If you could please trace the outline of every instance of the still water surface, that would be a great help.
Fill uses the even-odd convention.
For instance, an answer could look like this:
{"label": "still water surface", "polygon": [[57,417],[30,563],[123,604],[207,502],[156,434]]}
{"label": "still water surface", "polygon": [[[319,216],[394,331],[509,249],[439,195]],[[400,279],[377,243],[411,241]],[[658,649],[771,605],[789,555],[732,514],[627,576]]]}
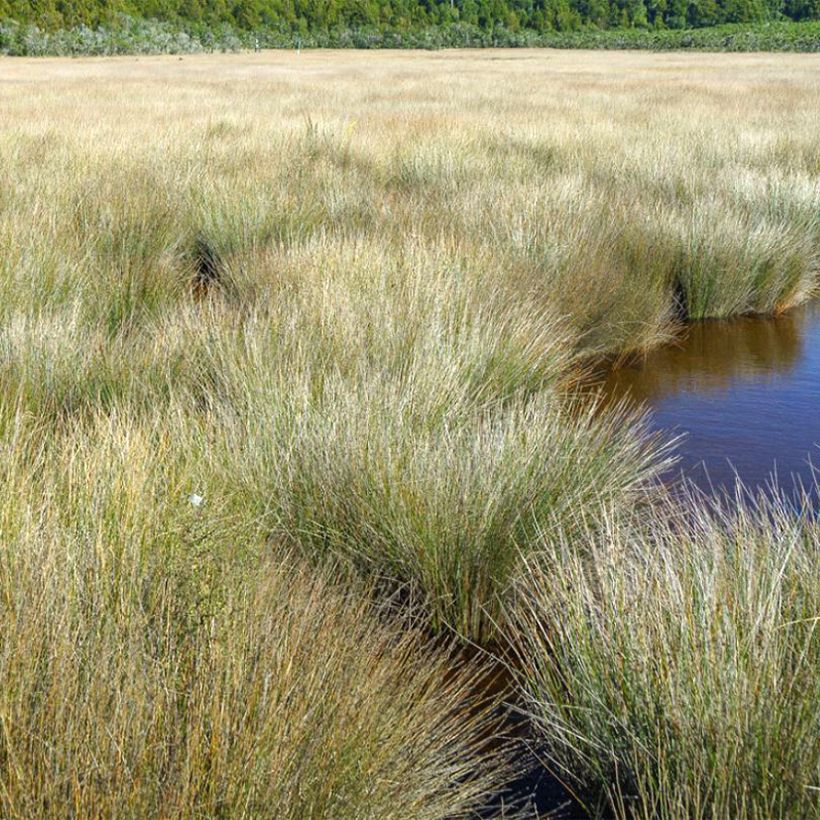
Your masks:
{"label": "still water surface", "polygon": [[685,436],[678,446],[679,461],[673,471],[682,471],[705,490],[733,487],[736,474],[750,488],[765,488],[775,474],[782,489],[793,489],[795,480],[811,486],[820,464],[820,300],[775,319],[749,318],[693,323],[678,344],[653,351],[645,359],[610,372],[604,383],[605,394],[615,399],[627,395],[649,407],[651,427]]}

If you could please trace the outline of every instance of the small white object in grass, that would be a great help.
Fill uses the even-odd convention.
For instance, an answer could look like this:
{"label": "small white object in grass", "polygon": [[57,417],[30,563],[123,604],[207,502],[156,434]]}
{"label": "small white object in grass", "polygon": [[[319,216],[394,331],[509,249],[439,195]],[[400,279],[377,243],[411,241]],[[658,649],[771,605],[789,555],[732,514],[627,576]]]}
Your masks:
{"label": "small white object in grass", "polygon": [[194,493],[189,496],[189,501],[193,507],[199,508],[203,505],[205,500],[204,497]]}

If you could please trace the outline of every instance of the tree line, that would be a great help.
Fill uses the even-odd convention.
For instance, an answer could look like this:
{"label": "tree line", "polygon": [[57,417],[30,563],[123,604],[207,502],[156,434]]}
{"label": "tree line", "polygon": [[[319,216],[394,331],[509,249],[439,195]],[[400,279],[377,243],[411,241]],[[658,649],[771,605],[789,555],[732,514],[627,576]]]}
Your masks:
{"label": "tree line", "polygon": [[568,32],[581,30],[701,28],[729,23],[757,23],[782,20],[820,20],[820,0],[0,0],[0,20],[11,21],[49,31],[80,27],[116,26],[122,16],[167,22],[194,31],[222,26],[242,31],[273,30],[296,35],[354,29],[403,32],[462,24],[489,32],[497,29],[505,31]]}

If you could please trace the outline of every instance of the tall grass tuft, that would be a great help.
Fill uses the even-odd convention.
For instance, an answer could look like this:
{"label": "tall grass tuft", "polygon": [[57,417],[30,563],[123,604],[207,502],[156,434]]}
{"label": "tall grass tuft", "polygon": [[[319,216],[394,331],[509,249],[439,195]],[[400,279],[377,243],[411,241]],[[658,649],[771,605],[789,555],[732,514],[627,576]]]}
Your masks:
{"label": "tall grass tuft", "polygon": [[563,526],[594,496],[606,495],[628,506],[664,464],[655,441],[641,439],[637,417],[623,409],[601,418],[592,408],[573,410],[566,395],[572,385],[574,354],[559,321],[509,304],[501,288],[445,258],[408,252],[399,265],[377,248],[357,245],[330,258],[322,245],[305,254],[311,264],[241,325],[239,346],[221,341],[207,347],[205,368],[212,374],[210,474],[226,496],[236,499],[238,516],[254,511],[273,537],[320,560],[341,558],[366,575],[388,580],[424,604],[434,629],[452,628],[473,640],[486,640],[497,621],[521,554],[530,550],[538,526]]}
{"label": "tall grass tuft", "polygon": [[218,498],[190,503],[187,465],[173,456],[167,431],[99,417],[89,430],[49,440],[45,449],[20,417],[16,434],[4,442],[0,519],[5,536],[0,556],[0,727],[0,810],[4,816],[72,815],[349,817],[464,817],[489,801],[511,772],[503,747],[487,747],[493,731],[492,701],[475,701],[480,668],[454,673],[449,654],[380,615],[367,588],[345,584],[263,544],[226,542]]}
{"label": "tall grass tuft", "polygon": [[605,505],[583,539],[545,539],[543,552],[529,560],[517,632],[524,660],[521,682],[528,694],[531,717],[544,742],[544,753],[551,765],[586,794],[590,811],[609,810],[619,817],[809,817],[819,808],[820,757],[817,705],[820,695],[818,621],[820,598],[820,530],[816,514],[796,511],[788,502],[762,499],[754,504],[740,494],[721,503],[692,498],[686,512],[662,506],[648,518],[626,519]]}

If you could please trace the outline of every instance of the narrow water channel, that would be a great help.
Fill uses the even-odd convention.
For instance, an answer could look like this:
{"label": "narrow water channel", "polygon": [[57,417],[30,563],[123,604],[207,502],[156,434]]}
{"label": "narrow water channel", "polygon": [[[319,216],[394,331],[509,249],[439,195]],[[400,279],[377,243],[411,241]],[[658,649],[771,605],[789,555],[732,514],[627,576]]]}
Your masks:
{"label": "narrow water channel", "polygon": [[729,320],[697,322],[689,326],[684,337],[673,345],[651,352],[646,358],[609,372],[604,381],[604,393],[615,400],[627,396],[649,408],[651,428],[682,435],[675,472],[682,472],[705,491],[718,491],[733,487],[736,475],[751,489],[766,489],[775,477],[781,488],[792,492],[797,481],[807,488],[814,484],[820,464],[820,301],[816,301],[776,318],[742,317]]}

